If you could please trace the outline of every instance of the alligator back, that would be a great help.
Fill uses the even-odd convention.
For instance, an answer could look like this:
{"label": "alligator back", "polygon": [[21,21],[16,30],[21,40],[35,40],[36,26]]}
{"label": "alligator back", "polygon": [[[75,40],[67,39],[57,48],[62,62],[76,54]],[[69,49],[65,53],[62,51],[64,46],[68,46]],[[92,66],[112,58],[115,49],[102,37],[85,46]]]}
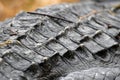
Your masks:
{"label": "alligator back", "polygon": [[93,3],[95,2],[82,2],[84,3],[67,4],[63,4],[50,6],[43,8],[38,9],[33,12],[21,12],[14,17],[5,21],[0,23],[0,80],[119,80],[120,78],[119,73],[120,75],[120,45],[119,47],[120,39],[120,19],[119,2]]}

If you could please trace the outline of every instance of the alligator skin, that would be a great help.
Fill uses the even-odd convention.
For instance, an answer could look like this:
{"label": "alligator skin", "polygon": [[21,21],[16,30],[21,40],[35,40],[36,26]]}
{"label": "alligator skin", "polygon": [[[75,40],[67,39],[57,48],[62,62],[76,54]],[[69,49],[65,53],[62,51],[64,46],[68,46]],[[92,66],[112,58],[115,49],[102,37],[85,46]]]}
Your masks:
{"label": "alligator skin", "polygon": [[0,22],[0,80],[120,80],[120,45],[119,47],[120,39],[120,13],[119,9],[115,9],[112,5],[116,5],[120,2],[93,3],[95,2],[84,2],[82,3],[68,4],[64,4],[56,5],[38,9],[33,12],[21,12],[14,17],[3,22]]}

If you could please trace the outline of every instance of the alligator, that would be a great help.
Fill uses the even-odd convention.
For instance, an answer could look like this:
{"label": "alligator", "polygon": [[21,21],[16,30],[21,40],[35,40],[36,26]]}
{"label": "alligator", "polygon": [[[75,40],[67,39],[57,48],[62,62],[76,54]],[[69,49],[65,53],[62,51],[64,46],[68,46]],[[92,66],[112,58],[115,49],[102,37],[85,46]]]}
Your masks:
{"label": "alligator", "polygon": [[23,11],[18,14],[14,17],[6,20],[0,23],[0,80],[120,80],[120,23],[120,13],[119,6],[120,2],[118,1],[103,2],[99,3],[90,1],[86,2],[68,4],[68,3],[54,5],[46,7],[39,8],[32,12],[27,12]]}

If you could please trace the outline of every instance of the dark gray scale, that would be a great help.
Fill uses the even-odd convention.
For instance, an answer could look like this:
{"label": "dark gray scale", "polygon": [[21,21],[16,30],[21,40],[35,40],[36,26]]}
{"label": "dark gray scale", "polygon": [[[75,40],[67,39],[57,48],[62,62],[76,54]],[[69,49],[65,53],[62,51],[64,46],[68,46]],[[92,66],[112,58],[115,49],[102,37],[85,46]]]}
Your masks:
{"label": "dark gray scale", "polygon": [[[104,34],[105,36],[100,36],[105,38],[101,38],[101,39],[99,39],[100,37],[98,38],[99,41],[101,41],[101,44],[104,45],[104,47],[108,47],[109,46],[110,47],[110,45],[112,46],[114,44],[116,45],[117,43],[111,37],[105,34],[106,34],[101,32],[101,34]],[[92,36],[98,37],[98,35],[97,34],[99,34],[99,31],[96,31],[93,29],[89,27],[86,26],[80,27],[78,29],[82,35],[83,34],[83,35],[88,35],[89,36],[90,33],[92,34],[90,36],[92,35]],[[95,40],[96,42],[92,41],[92,43],[93,45],[91,45],[91,47],[89,46],[90,48],[87,49],[90,49],[91,47],[93,47],[94,44],[94,47],[97,45],[98,45],[96,42],[100,43],[100,42],[97,41]],[[108,37],[110,42],[108,43],[108,40],[106,42],[102,40],[106,40]],[[91,44],[91,39],[90,42],[88,42],[88,44]],[[99,44],[99,46],[98,49],[101,49]],[[94,49],[94,50],[97,50],[97,49]],[[105,42],[104,44],[103,42]],[[83,29],[80,29],[83,28]],[[112,43],[114,43],[112,44]],[[85,31],[84,30],[85,30]],[[84,31],[84,32],[83,32]],[[89,33],[88,32],[89,32]],[[87,33],[88,33],[88,34]],[[94,39],[94,38],[93,38]],[[89,40],[88,40],[89,41]],[[106,46],[105,46],[106,45]]]}
{"label": "dark gray scale", "polygon": [[55,40],[51,40],[48,44],[46,44],[47,47],[53,50],[54,50],[54,51],[59,53],[59,55],[63,56],[68,50],[63,46],[56,41]]}
{"label": "dark gray scale", "polygon": [[3,57],[3,58],[5,61],[6,62],[14,68],[20,70],[24,70],[30,66],[31,64],[32,63],[28,61],[22,57],[16,54],[17,53],[13,51],[11,52],[6,52],[4,56]]}
{"label": "dark gray scale", "polygon": [[80,33],[82,35],[92,36],[92,35],[97,31],[85,25],[80,25],[77,29]]}
{"label": "dark gray scale", "polygon": [[78,45],[72,41],[66,36],[64,35],[59,36],[55,37],[57,38],[58,42],[68,49],[71,50],[76,50],[74,49],[78,48],[79,45]]}
{"label": "dark gray scale", "polygon": [[94,54],[105,49],[106,48],[104,48],[99,45],[94,41],[88,37],[85,37],[81,42],[80,46],[85,46],[90,52]]}
{"label": "dark gray scale", "polygon": [[8,35],[10,39],[12,37],[17,37],[18,35],[18,30],[13,27],[9,27],[9,28],[3,30],[4,35]]}
{"label": "dark gray scale", "polygon": [[77,22],[79,19],[76,15],[71,12],[71,10],[67,9],[63,10],[65,11],[60,11],[60,12],[55,14],[54,16],[59,17],[63,19],[65,19],[73,22]]}
{"label": "dark gray scale", "polygon": [[[101,60],[104,60],[104,61],[109,61],[111,57],[110,52],[109,51],[106,51],[104,50],[105,48],[103,48],[104,46],[97,42],[97,41],[94,41],[94,39],[92,40],[91,38],[90,41],[88,40],[88,42],[87,43],[85,42],[85,43],[83,43],[85,47],[88,48],[88,50],[90,50],[91,52],[94,53],[94,51],[97,51],[97,52],[95,52],[96,53],[95,55],[97,55],[98,58]],[[95,35],[97,38],[98,34],[100,34],[99,31],[94,32],[91,37],[92,38],[92,36],[94,37]],[[106,57],[103,58],[103,57],[101,57],[101,55],[106,55]],[[88,27],[94,30],[93,28],[90,27]],[[110,37],[112,40],[115,41]],[[99,40],[102,41],[103,39]],[[87,34],[84,34],[84,35],[87,35]],[[107,44],[107,41],[106,41]],[[101,33],[102,34],[102,32]],[[94,48],[92,49],[92,48]],[[87,27],[87,26],[86,26]],[[82,33],[81,33],[82,34]],[[104,33],[103,33],[104,34]],[[86,40],[87,40],[87,39]],[[109,43],[110,44],[110,43]],[[93,52],[92,52],[93,51]],[[103,52],[103,53],[102,53]],[[100,56],[100,57],[99,57]]]}
{"label": "dark gray scale", "polygon": [[[63,55],[64,57],[68,57],[64,60],[67,61],[68,63],[71,64],[72,66],[76,66],[76,69],[79,69],[79,67],[82,68],[80,67],[81,65],[85,65],[86,64],[86,62],[84,62],[84,60],[82,58],[81,59],[79,57],[77,57],[77,55],[73,55],[71,56],[71,53],[69,53],[69,51],[66,50],[68,52],[64,53],[64,55]],[[58,48],[59,45],[60,49],[62,48],[62,49],[66,49],[59,44],[54,41],[52,41],[47,44],[49,45],[49,48],[52,48],[54,50],[58,51],[59,53],[62,53],[63,52],[63,50],[58,50],[59,48]],[[66,31],[67,36],[69,36],[70,38],[75,40],[75,37],[78,38],[78,42],[80,42],[81,39],[81,36],[77,33],[75,31],[71,30]],[[73,57],[72,61],[71,59],[69,59],[69,58]],[[78,62],[80,65],[78,65]],[[59,51],[61,51],[61,52],[59,52]],[[82,62],[80,62],[81,60]],[[72,34],[74,34],[72,35]],[[68,34],[67,33],[68,33]],[[77,36],[77,37],[76,36]],[[54,43],[54,44],[53,43]],[[56,46],[57,46],[57,47]],[[61,47],[60,46],[61,46]],[[56,49],[57,49],[57,50]],[[67,58],[68,58],[68,59]],[[76,64],[76,65],[75,65]]]}
{"label": "dark gray scale", "polygon": [[20,39],[20,42],[26,46],[27,47],[32,49],[33,48],[36,46],[37,42],[34,42],[36,41],[28,36],[24,36],[26,37],[24,39]]}
{"label": "dark gray scale", "polygon": [[115,54],[120,54],[120,45],[118,44],[119,45],[114,45],[110,48],[108,49],[111,51]]}
{"label": "dark gray scale", "polygon": [[73,24],[73,22],[66,21],[63,19],[64,20],[53,18],[52,17],[53,22],[54,22],[62,27],[64,27],[65,29],[65,27]]}
{"label": "dark gray scale", "polygon": [[110,28],[109,30],[108,28],[108,33],[114,37],[115,38],[120,34],[120,30],[114,28]]}
{"label": "dark gray scale", "polygon": [[12,26],[13,26],[17,29],[19,30],[20,29],[28,30],[34,26],[35,25],[41,22],[42,19],[44,19],[43,16],[35,15],[28,14],[27,12],[22,12],[18,14],[17,15],[13,20],[12,22]]}
{"label": "dark gray scale", "polygon": [[40,55],[32,50],[29,49],[24,46],[20,45],[22,46],[18,45],[14,45],[12,48],[12,50],[16,52],[16,54],[20,55],[26,59],[32,62],[40,63],[42,61],[43,57],[43,56]]}
{"label": "dark gray scale", "polygon": [[[51,57],[44,63],[40,63],[39,65],[35,65],[28,68],[25,72],[27,74],[26,77],[29,78],[29,76],[31,80],[31,75],[33,79],[34,77],[36,80],[36,76],[38,79],[44,80],[45,79],[51,79],[52,80],[54,75],[54,78],[56,78],[64,73],[68,72],[70,69],[71,71],[70,64],[68,64],[63,60],[63,56],[62,58],[59,54],[55,54],[55,55]],[[34,72],[33,70],[34,68]]]}
{"label": "dark gray scale", "polygon": [[5,20],[0,26],[0,41],[3,41],[9,39],[11,37],[8,31],[6,30],[9,29],[12,21],[12,19],[7,19],[9,20]]}
{"label": "dark gray scale", "polygon": [[[54,32],[49,28],[49,23],[48,25],[47,21],[43,21],[42,23],[38,24],[35,26],[36,32],[40,33],[44,36],[48,38],[56,36],[57,34]],[[51,23],[50,22],[50,24],[51,24]]]}
{"label": "dark gray scale", "polygon": [[101,13],[100,18],[102,15],[102,19],[104,17],[106,19],[108,19],[112,21],[116,22],[116,24],[120,24],[119,21],[120,23],[119,17],[116,16],[120,14],[117,14],[115,15],[106,11],[106,12]]}
{"label": "dark gray scale", "polygon": [[116,21],[119,22],[120,22],[119,17],[116,16],[120,14],[115,15],[109,14],[104,14],[106,15],[111,19]]}
{"label": "dark gray scale", "polygon": [[120,33],[115,37],[118,42],[120,43]]}
{"label": "dark gray scale", "polygon": [[98,15],[97,14],[96,19],[100,20],[100,21],[105,23],[109,26],[115,28],[120,29],[119,25],[120,25],[119,21],[114,21],[116,20],[111,19],[107,16],[108,12],[107,14],[103,13]]}
{"label": "dark gray scale", "polygon": [[56,23],[51,19],[50,19],[46,21],[46,24],[48,24],[49,29],[54,32],[57,33],[61,32],[60,31],[64,29],[64,27],[59,25]]}
{"label": "dark gray scale", "polygon": [[107,28],[108,30],[108,28],[107,24],[104,23],[96,19],[96,16],[92,16],[94,17],[90,17],[90,18],[87,23],[88,23],[88,27],[89,27],[96,30],[101,30],[106,31]]}
{"label": "dark gray scale", "polygon": [[79,43],[81,39],[82,40],[83,39],[82,35],[78,34],[80,33],[75,32],[75,30],[71,29],[69,31],[68,29],[65,33],[67,37],[68,36],[72,41]]}
{"label": "dark gray scale", "polygon": [[[9,64],[4,61],[2,61],[0,65],[0,72],[5,76],[1,76],[0,79],[0,80],[21,80],[21,76],[24,76],[24,73],[21,71],[16,70],[9,65]],[[15,64],[17,65],[16,62]],[[6,78],[7,78],[8,79],[6,79]]]}
{"label": "dark gray scale", "polygon": [[36,29],[33,29],[28,32],[27,33],[34,41],[35,39],[35,42],[39,43],[43,43],[48,40],[47,39],[47,38],[42,35],[38,32],[36,32]]}
{"label": "dark gray scale", "polygon": [[[4,24],[1,25],[0,33],[1,31],[2,33],[0,34],[4,34],[5,37],[5,35],[9,36],[9,38],[12,36],[16,36],[17,35],[17,31],[16,27],[13,27],[12,24],[13,19],[9,19],[5,21]],[[2,37],[2,36],[1,35],[1,37]]]}
{"label": "dark gray scale", "polygon": [[[52,76],[51,75],[55,76],[56,74],[56,76],[63,75],[63,73],[66,73],[72,69],[72,67],[69,63],[64,60],[64,57],[62,57],[58,54],[57,54],[53,56],[48,60],[47,65],[48,63],[51,67],[50,74],[48,77]],[[43,69],[45,69],[46,71],[47,67],[46,70],[44,67],[43,65]],[[48,79],[50,79],[49,77]],[[42,66],[41,66],[41,67],[42,67]]]}
{"label": "dark gray scale", "polygon": [[116,28],[112,27],[111,27],[108,25],[104,23],[99,20],[95,19],[95,17],[93,17],[88,23],[90,24],[88,26],[96,30],[103,30],[103,32],[104,32],[111,36],[115,38],[120,32],[120,30]]}
{"label": "dark gray scale", "polygon": [[113,55],[114,52],[109,49],[105,49],[105,50],[100,51],[94,55],[96,59],[98,59],[105,62],[109,62],[108,63],[113,61],[114,53]]}
{"label": "dark gray scale", "polygon": [[48,57],[50,57],[54,55],[56,53],[54,51],[49,49],[44,46],[38,46],[34,48],[34,51],[38,53],[43,56]]}
{"label": "dark gray scale", "polygon": [[[105,19],[112,20],[111,21],[105,24],[109,24],[107,25],[108,26],[108,33],[110,33],[110,35],[113,35],[115,38],[117,35],[119,35],[120,32],[120,27],[119,26],[120,25],[120,20],[118,20],[118,18],[116,16],[105,13],[105,15],[104,14],[102,15]],[[113,22],[112,21],[113,21]],[[111,23],[112,23],[112,24]]]}
{"label": "dark gray scale", "polygon": [[84,45],[82,46],[80,46],[80,47],[75,50],[77,51],[75,51],[78,56],[83,58],[89,61],[95,60],[94,59],[93,55],[95,54],[91,53]]}
{"label": "dark gray scale", "polygon": [[[117,47],[118,47],[118,43],[113,39],[111,37],[104,33],[99,33],[99,34],[97,34],[97,35],[93,36],[93,38],[95,42],[98,43],[101,46],[107,49],[106,50],[102,50],[97,53],[96,56],[97,58],[104,60],[104,61],[112,61],[112,58],[111,58],[113,55],[119,53],[119,50],[117,50]],[[111,50],[112,48],[114,48],[114,50]],[[114,51],[114,50],[116,50]],[[114,47],[115,47],[115,48]],[[114,54],[113,53],[114,53]]]}
{"label": "dark gray scale", "polygon": [[[89,67],[89,64],[85,58],[82,57],[84,56],[81,57],[78,52],[74,51],[67,51],[63,56],[63,60],[68,64],[70,64],[72,69],[70,71],[69,69],[69,73],[71,71],[81,70],[82,68],[82,70]],[[84,66],[84,67],[81,66],[85,65]]]}
{"label": "dark gray scale", "polygon": [[12,36],[9,35],[11,34],[9,30],[11,26],[12,19],[7,19],[9,20],[5,20],[0,26],[0,41],[3,41],[8,39]]}
{"label": "dark gray scale", "polygon": [[96,34],[93,38],[94,40],[102,46],[106,48],[109,48],[115,45],[118,45],[118,43],[113,39],[111,37],[104,33],[98,33],[100,34]]}

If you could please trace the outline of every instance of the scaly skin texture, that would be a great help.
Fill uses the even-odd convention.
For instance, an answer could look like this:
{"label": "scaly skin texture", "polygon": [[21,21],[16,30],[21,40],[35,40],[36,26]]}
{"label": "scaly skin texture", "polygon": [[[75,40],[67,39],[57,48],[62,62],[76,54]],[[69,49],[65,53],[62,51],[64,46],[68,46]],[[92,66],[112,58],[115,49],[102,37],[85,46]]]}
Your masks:
{"label": "scaly skin texture", "polygon": [[119,9],[111,10],[113,5],[117,5],[119,2],[105,3],[100,3],[89,2],[85,3],[65,4],[51,6],[43,8],[38,9],[33,12],[21,12],[14,17],[5,21],[0,23],[0,80],[119,80],[120,78],[120,45],[119,47],[120,39],[120,14]]}

